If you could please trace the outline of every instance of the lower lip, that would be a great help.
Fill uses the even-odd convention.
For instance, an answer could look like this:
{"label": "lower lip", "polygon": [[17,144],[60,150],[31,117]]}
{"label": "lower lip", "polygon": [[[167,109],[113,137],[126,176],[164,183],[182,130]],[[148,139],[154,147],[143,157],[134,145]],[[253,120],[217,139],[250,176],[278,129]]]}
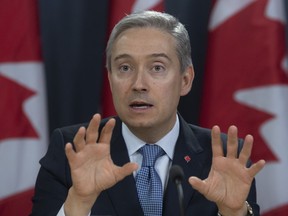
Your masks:
{"label": "lower lip", "polygon": [[145,112],[148,110],[149,110],[154,106],[148,106],[138,107],[134,107],[130,106],[130,109],[133,111],[138,113]]}

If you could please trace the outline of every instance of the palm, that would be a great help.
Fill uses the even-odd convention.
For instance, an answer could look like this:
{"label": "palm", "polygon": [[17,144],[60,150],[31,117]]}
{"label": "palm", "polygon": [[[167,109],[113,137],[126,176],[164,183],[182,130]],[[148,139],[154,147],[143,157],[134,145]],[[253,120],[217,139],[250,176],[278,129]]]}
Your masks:
{"label": "palm", "polygon": [[[205,181],[206,185],[206,190],[205,188],[204,196],[208,199],[217,203],[224,203],[232,208],[236,208],[245,201],[249,191],[253,178],[247,173],[247,169],[239,164],[239,162],[229,158],[222,157],[218,157],[213,159],[213,164],[210,172],[208,177]],[[241,187],[235,187],[235,185],[241,185]]]}
{"label": "palm", "polygon": [[77,191],[81,192],[82,195],[92,193],[95,191],[101,191],[116,183],[113,174],[114,165],[109,155],[109,148],[103,144],[96,144],[100,146],[92,145],[87,146],[79,153],[78,157],[74,161],[70,163],[71,168],[71,172],[73,184]]}
{"label": "palm", "polygon": [[248,168],[246,166],[250,156],[253,142],[253,137],[249,135],[245,137],[244,145],[238,157],[237,153],[238,145],[237,128],[233,126],[228,129],[227,154],[224,158],[222,144],[220,136],[220,130],[217,126],[212,129],[212,142],[213,156],[211,169],[209,175],[204,181],[196,177],[191,177],[189,180],[192,186],[205,196],[208,199],[214,202],[219,206],[223,206],[230,209],[240,209],[247,198],[252,182],[255,176],[264,166],[264,161],[259,161]]}
{"label": "palm", "polygon": [[66,154],[69,161],[74,191],[76,191],[78,195],[84,197],[97,196],[104,190],[114,185],[126,176],[132,173],[135,168],[137,168],[135,164],[129,163],[121,167],[115,165],[112,160],[110,154],[110,141],[112,132],[114,125],[114,121],[109,121],[103,129],[100,136],[98,144],[96,141],[98,138],[98,127],[101,118],[97,115],[96,119],[92,119],[87,129],[81,127],[74,138],[74,143],[76,152],[74,152],[70,143],[66,148]]}

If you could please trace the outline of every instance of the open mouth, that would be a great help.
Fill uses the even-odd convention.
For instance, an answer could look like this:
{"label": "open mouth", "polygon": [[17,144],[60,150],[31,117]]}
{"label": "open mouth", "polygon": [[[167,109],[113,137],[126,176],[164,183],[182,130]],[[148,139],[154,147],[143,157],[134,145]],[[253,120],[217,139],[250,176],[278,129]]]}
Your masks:
{"label": "open mouth", "polygon": [[148,103],[142,102],[134,102],[129,105],[129,106],[134,109],[146,109],[152,107],[153,105]]}

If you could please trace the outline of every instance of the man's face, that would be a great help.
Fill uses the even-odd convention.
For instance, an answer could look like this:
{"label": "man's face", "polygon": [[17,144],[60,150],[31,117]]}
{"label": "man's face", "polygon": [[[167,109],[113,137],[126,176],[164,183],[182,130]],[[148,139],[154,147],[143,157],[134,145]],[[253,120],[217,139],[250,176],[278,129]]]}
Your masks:
{"label": "man's face", "polygon": [[136,135],[142,136],[153,131],[153,136],[160,138],[168,132],[174,125],[176,118],[177,107],[179,102],[180,96],[187,94],[190,90],[194,74],[192,66],[187,69],[184,73],[181,73],[180,66],[175,47],[175,39],[169,34],[154,28],[135,28],[124,31],[116,40],[112,50],[111,63],[111,70],[108,74],[115,108],[119,116]]}

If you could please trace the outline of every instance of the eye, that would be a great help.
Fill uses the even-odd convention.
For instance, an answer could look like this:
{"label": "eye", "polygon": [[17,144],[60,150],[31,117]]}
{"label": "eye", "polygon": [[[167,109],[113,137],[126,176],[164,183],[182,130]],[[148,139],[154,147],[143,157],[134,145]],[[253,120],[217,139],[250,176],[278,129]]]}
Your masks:
{"label": "eye", "polygon": [[165,71],[165,67],[161,65],[154,65],[153,67],[153,71],[157,72],[157,73]]}
{"label": "eye", "polygon": [[131,69],[129,65],[121,65],[119,69],[121,73],[122,72],[129,72]]}

